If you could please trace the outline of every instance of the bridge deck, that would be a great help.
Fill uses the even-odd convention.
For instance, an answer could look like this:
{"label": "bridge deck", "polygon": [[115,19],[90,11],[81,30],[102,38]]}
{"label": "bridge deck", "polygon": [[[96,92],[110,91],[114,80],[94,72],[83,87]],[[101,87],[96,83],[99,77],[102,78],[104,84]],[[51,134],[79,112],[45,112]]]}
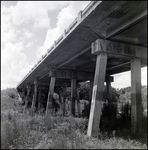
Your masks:
{"label": "bridge deck", "polygon": [[[78,14],[78,16],[70,26],[64,32],[54,44],[47,52],[24,78],[18,85],[17,88],[21,88],[29,83],[32,85],[35,79],[39,79],[44,82],[49,82],[49,78],[48,74],[50,69],[66,69],[83,71],[90,72],[94,73],[95,69],[96,59],[96,55],[91,55],[91,43],[98,39],[101,39],[120,42],[143,47],[147,47],[147,1],[106,1],[100,2],[96,1],[92,1],[85,9]],[[110,75],[130,70],[130,64],[131,58],[123,56],[119,56],[112,54],[108,56],[107,63],[107,67],[106,74]],[[147,59],[141,59],[142,67],[147,66]]]}

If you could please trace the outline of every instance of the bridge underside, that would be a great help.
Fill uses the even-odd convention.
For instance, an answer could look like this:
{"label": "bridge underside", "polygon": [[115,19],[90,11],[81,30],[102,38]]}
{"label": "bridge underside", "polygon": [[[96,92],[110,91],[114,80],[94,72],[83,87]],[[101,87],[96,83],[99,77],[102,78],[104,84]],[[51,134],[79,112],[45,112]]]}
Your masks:
{"label": "bridge underside", "polygon": [[[95,1],[90,3],[87,8],[79,13],[76,20],[64,33],[60,38],[60,40],[55,41],[53,48],[49,49],[48,51],[38,63],[27,75],[17,87],[18,91],[27,90],[26,95],[28,99],[31,88],[33,88],[34,97],[32,101],[32,107],[34,107],[34,102],[41,98],[40,90],[44,90],[48,91],[46,113],[48,113],[55,88],[60,87],[71,87],[71,114],[75,115],[75,101],[77,98],[77,84],[78,82],[90,80],[92,83],[90,94],[91,100],[91,107],[88,130],[88,135],[97,136],[99,129],[100,118],[102,107],[101,103],[104,81],[109,85],[113,81],[111,75],[131,70],[132,104],[132,122],[133,131],[140,130],[140,121],[142,117],[141,90],[141,68],[147,66],[147,1],[105,1],[101,2]],[[26,109],[28,101],[26,102],[25,109]]]}

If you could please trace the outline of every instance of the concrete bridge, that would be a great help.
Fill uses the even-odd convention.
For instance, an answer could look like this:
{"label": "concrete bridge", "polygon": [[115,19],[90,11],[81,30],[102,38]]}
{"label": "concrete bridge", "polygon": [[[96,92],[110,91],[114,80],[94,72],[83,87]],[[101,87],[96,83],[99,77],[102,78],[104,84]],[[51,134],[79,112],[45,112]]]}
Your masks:
{"label": "concrete bridge", "polygon": [[79,12],[77,17],[73,22],[54,43],[47,51],[38,62],[28,73],[17,86],[18,91],[21,93],[26,94],[26,99],[25,110],[28,104],[28,100],[31,90],[33,90],[33,94],[32,107],[34,107],[37,101],[39,108],[41,93],[46,90],[48,93],[46,111],[47,114],[52,102],[53,92],[58,88],[63,87],[63,93],[65,93],[65,87],[71,86],[71,114],[75,116],[75,100],[77,100],[77,82],[90,80],[90,88],[91,108],[87,134],[90,136],[97,136],[99,131],[100,118],[102,109],[101,99],[102,100],[104,82],[106,82],[108,91],[108,95],[110,94],[111,82],[113,82],[113,78],[111,75],[131,70],[131,123],[133,131],[134,132],[140,131],[142,115],[141,90],[141,68],[147,65],[147,1],[92,1],[85,9]]}

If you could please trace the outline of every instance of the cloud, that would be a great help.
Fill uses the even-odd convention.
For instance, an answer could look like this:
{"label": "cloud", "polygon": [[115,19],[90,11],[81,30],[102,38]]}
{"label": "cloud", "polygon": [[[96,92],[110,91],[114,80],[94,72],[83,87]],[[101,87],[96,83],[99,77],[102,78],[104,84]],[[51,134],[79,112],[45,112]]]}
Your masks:
{"label": "cloud", "polygon": [[[50,29],[50,19],[48,15],[49,12],[54,10],[61,9],[68,4],[70,3],[66,1],[43,1],[45,2],[37,1],[18,1],[16,5],[8,7],[4,6],[1,3],[1,14],[2,12],[1,19],[2,22],[1,27],[2,31],[1,35],[2,43],[3,45],[8,42],[10,42],[14,43],[18,41],[26,42],[24,38],[30,39],[33,35],[35,31],[36,33],[38,29]],[[27,30],[28,28],[33,31],[31,31]]]}
{"label": "cloud", "polygon": [[29,42],[26,46],[27,48],[31,47],[34,43],[33,42]]}
{"label": "cloud", "polygon": [[[25,50],[24,47],[25,42],[28,42],[25,40],[32,38],[35,32],[39,29],[45,29],[50,28],[50,19],[48,16],[48,11],[50,7],[49,2],[40,2],[18,1],[17,5],[6,7],[1,4],[1,40],[2,44],[1,49],[1,79],[2,83],[1,86],[2,88],[11,87],[15,87],[18,82],[25,76],[28,71],[34,64],[30,64],[27,62],[27,58],[25,54],[22,52]],[[34,44],[30,42],[25,46],[28,48]]]}
{"label": "cloud", "polygon": [[79,12],[85,8],[88,3],[90,3],[90,1],[70,1],[68,6],[62,9],[57,18],[58,18],[57,26],[61,31],[65,31],[63,30],[65,29],[75,20],[78,15]]}
{"label": "cloud", "polygon": [[[16,86],[34,65],[37,61],[32,60],[32,63],[29,64],[27,58],[28,56],[23,53],[28,48],[32,47],[32,51],[38,47],[36,53],[37,58],[39,58],[48,51],[46,50],[51,47],[54,43],[54,41],[58,39],[64,31],[74,20],[77,16],[80,10],[83,10],[90,1],[18,1],[17,4],[9,7],[3,6],[1,3],[1,40],[2,44],[1,49],[1,84],[2,88],[11,87],[16,87]],[[119,88],[125,86],[130,85],[130,74],[131,73],[127,74],[126,73],[122,75],[120,74],[115,77],[115,82],[111,84]],[[49,15],[53,11],[59,12],[57,19],[57,23],[55,28],[51,29],[50,26],[50,20]],[[40,47],[37,45],[39,41],[36,36],[39,30],[43,31],[47,31],[44,43]],[[142,70],[142,84],[147,84],[147,68]],[[34,46],[30,39],[32,38],[37,38],[33,40],[36,41]],[[123,78],[126,79],[123,83]]]}
{"label": "cloud", "polygon": [[59,13],[57,17],[57,25],[54,29],[50,29],[47,31],[46,38],[44,44],[40,47],[38,49],[36,53],[37,57],[38,58],[39,58],[48,51],[46,50],[48,49],[53,45],[55,40],[56,40],[61,36],[64,31],[64,29],[68,28],[68,27],[76,18],[80,10],[83,10],[85,7],[90,1],[69,1],[65,3],[65,7],[63,7],[63,8]]}
{"label": "cloud", "polygon": [[1,37],[1,42],[5,43],[10,42],[15,42],[16,40],[16,35],[14,29],[9,29],[7,32],[3,31],[2,30]]}
{"label": "cloud", "polygon": [[142,82],[141,80],[142,85],[147,85],[147,67],[143,67],[141,70],[141,76]]}
{"label": "cloud", "polygon": [[33,35],[33,33],[26,29],[24,29],[24,36],[28,39],[30,39]]}
{"label": "cloud", "polygon": [[125,87],[131,86],[130,73],[130,71],[126,72],[120,73],[112,76],[114,76],[114,82],[111,83],[112,86],[116,88],[120,88],[118,89]]}
{"label": "cloud", "polygon": [[[126,71],[128,72],[125,72],[114,75],[114,82],[111,83],[113,87],[117,88],[121,88],[131,86],[131,71]],[[141,85],[147,85],[147,67],[143,67],[145,68],[141,68]]]}
{"label": "cloud", "polygon": [[11,20],[13,24],[19,26],[23,24],[24,25],[32,23],[31,24],[34,29],[39,29],[50,28],[50,18],[48,16],[48,12],[52,10],[61,8],[62,7],[68,3],[66,2],[57,2],[43,1],[45,2],[39,1],[18,1],[16,6],[10,6],[8,11],[3,5],[3,12],[8,12],[12,19]]}
{"label": "cloud", "polygon": [[14,87],[16,87],[16,84],[23,78],[30,68],[30,66],[26,59],[27,59],[26,55],[23,53],[22,52],[23,48],[24,49],[23,43],[21,42],[13,44],[10,41],[8,44],[7,42],[5,49],[4,48],[1,52],[1,79],[2,81],[1,88]]}
{"label": "cloud", "polygon": [[[23,24],[25,24],[23,25],[30,24],[31,22],[32,27],[36,29],[38,28],[41,29],[45,28],[49,28],[50,22],[49,18],[48,17],[47,11],[48,10],[44,9],[43,4],[45,3],[41,4],[41,2],[25,1],[18,1],[17,5],[15,6],[11,6],[11,7],[10,11],[13,19],[12,18],[12,23],[15,25],[19,26]],[[42,22],[43,20],[43,24]]]}
{"label": "cloud", "polygon": [[41,56],[47,52],[47,49],[51,47],[54,43],[55,39],[58,39],[59,36],[61,32],[60,32],[59,28],[53,28],[55,29],[48,30],[46,35],[46,39],[43,46],[39,47],[36,53],[37,57],[38,58],[42,57]]}

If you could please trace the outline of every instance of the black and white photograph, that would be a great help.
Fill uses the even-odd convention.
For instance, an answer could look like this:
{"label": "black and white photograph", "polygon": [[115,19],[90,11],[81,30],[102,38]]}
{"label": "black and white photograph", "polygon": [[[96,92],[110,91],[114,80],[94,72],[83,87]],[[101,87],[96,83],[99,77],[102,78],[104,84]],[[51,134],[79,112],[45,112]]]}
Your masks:
{"label": "black and white photograph", "polygon": [[147,50],[147,1],[1,1],[1,149],[147,149]]}

